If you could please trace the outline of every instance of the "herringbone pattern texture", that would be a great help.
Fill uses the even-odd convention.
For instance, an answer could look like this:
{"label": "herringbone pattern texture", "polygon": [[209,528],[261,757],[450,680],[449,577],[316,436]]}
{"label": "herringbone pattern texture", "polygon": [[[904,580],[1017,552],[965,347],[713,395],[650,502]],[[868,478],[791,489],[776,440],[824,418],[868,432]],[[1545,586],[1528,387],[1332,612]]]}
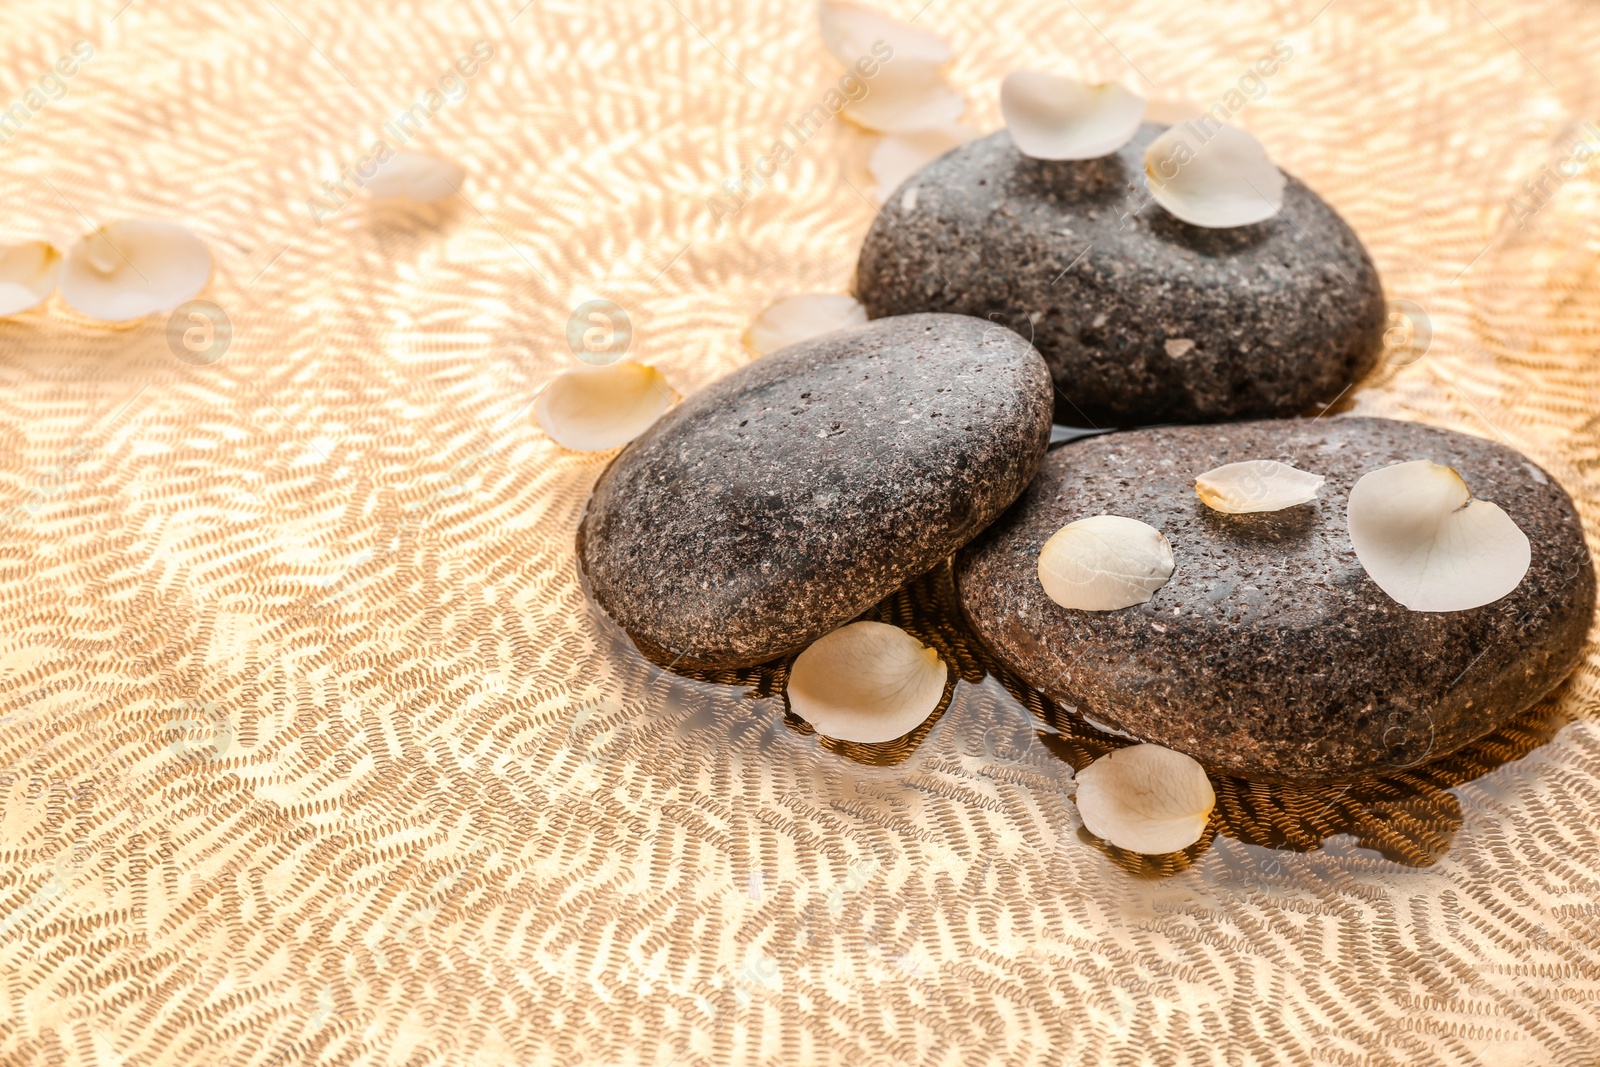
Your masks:
{"label": "herringbone pattern texture", "polygon": [[[1447,764],[1335,790],[1292,792],[1221,781],[1212,837],[1161,868],[1084,843],[1070,802],[1071,770],[1109,743],[994,673],[949,620],[938,574],[881,609],[937,641],[965,678],[921,742],[885,751],[825,749],[783,714],[780,665],[716,682],[651,667],[593,617],[579,591],[570,544],[586,494],[607,459],[561,453],[530,420],[534,391],[565,364],[568,311],[599,295],[629,310],[635,350],[686,393],[743,362],[737,335],[758,308],[785,291],[844,288],[871,212],[867,138],[834,122],[728,220],[706,206],[836,80],[806,5],[765,0],[481,0],[387,4],[310,0],[9,0],[0,16],[0,108],[21,100],[81,38],[95,54],[0,147],[0,189],[11,231],[56,234],[132,215],[186,220],[217,253],[211,297],[233,318],[233,348],[210,367],[175,360],[159,323],[108,330],[54,308],[0,324],[0,1065],[863,1064],[1594,1065],[1600,1053],[1600,656],[1544,707]],[[1590,171],[1541,187],[1537,212],[1508,210],[1600,113],[1600,10],[1584,1],[1358,0],[1207,4],[933,0],[918,18],[956,43],[952,79],[992,129],[999,77],[1022,64],[1127,78],[1154,97],[1218,101],[1280,37],[1295,54],[1237,118],[1351,219],[1392,290],[1431,317],[1432,347],[1368,381],[1340,405],[1504,438],[1559,474],[1600,535],[1600,183]],[[412,141],[467,164],[463,198],[410,213],[328,189],[480,39],[494,51]]]}

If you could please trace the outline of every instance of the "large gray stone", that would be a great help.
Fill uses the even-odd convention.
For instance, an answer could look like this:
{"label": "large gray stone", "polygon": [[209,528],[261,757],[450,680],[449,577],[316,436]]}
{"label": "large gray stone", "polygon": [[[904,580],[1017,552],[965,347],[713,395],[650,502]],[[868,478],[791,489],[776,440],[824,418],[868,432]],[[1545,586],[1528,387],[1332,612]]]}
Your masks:
{"label": "large gray stone", "polygon": [[[956,576],[963,613],[995,656],[1041,692],[1095,721],[1192,755],[1213,770],[1255,778],[1317,781],[1381,772],[1439,758],[1505,724],[1560,682],[1577,665],[1594,608],[1595,577],[1577,514],[1562,487],[1525,457],[1498,443],[1411,423],[1365,417],[1140,430],[1077,441],[1052,453],[1019,503],[959,555]],[[1414,459],[1431,459],[1458,469],[1476,497],[1499,503],[1531,540],[1533,563],[1518,588],[1497,602],[1463,612],[1412,612],[1391,599],[1367,577],[1349,540],[1345,512],[1349,489],[1368,470]],[[1037,577],[1037,556],[1045,540],[1066,523],[1099,513],[1132,517],[1160,529],[1172,544],[1177,569],[1147,604],[1110,612],[1068,610],[1047,599]],[[1223,516],[1195,497],[1194,476],[1224,463],[1273,457],[1328,477],[1316,502],[1273,513]]]}
{"label": "large gray stone", "polygon": [[928,314],[878,321],[797,344],[753,362],[687,399],[623,451],[600,477],[578,531],[578,554],[594,601],[649,655],[686,666],[724,667],[753,665],[795,651],[868,609],[908,580],[939,563],[998,516],[1028,484],[1045,452],[1050,431],[1051,391],[1048,371],[1037,352],[1013,332],[966,317]]}
{"label": "large gray stone", "polygon": [[1180,221],[1148,198],[1142,164],[1143,149],[1164,127],[1146,123],[1130,145],[1100,160],[1053,162],[1024,158],[1004,130],[953,150],[908,179],[885,204],[862,245],[857,271],[857,293],[872,317],[936,310],[984,317],[1013,327],[1044,354],[1058,388],[1057,422],[1119,426],[1298,414],[1334,400],[1372,367],[1381,351],[1386,309],[1378,275],[1359,239],[1335,211],[1302,183],[1290,177],[1281,214],[1264,222],[1231,229],[1204,229]]}

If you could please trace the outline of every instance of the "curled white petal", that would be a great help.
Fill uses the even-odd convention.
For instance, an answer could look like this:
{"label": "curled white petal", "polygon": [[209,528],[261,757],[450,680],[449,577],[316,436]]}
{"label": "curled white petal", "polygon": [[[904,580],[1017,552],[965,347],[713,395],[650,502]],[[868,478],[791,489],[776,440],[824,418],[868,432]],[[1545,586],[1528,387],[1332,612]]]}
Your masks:
{"label": "curled white petal", "polygon": [[1411,610],[1434,612],[1465,610],[1498,601],[1516,588],[1531,565],[1531,547],[1527,536],[1496,503],[1475,499],[1456,470],[1425,459],[1386,467],[1367,473],[1351,488],[1347,518],[1352,544],[1365,571],[1387,595]]}
{"label": "curled white petal", "polygon": [[1159,530],[1135,519],[1103,515],[1078,520],[1059,529],[1041,548],[1038,563],[1038,577],[1048,597],[1061,607],[1105,612],[1144,603],[1169,580],[1175,568],[1171,546]]}
{"label": "curled white petal", "polygon": [[861,59],[877,59],[880,63],[915,62],[937,66],[948,62],[953,57],[948,43],[936,34],[909,26],[881,13],[855,4],[821,0],[817,8],[824,45],[833,56],[847,67],[853,67]]}
{"label": "curled white petal", "polygon": [[1227,228],[1261,222],[1281,210],[1286,180],[1257,139],[1244,130],[1228,125],[1190,123],[1169,128],[1150,143],[1144,155],[1147,183],[1154,199],[1175,217],[1200,227]]}
{"label": "curled white petal", "polygon": [[545,432],[561,446],[578,451],[604,451],[630,442],[655,422],[668,407],[673,396],[662,375],[651,366],[624,360],[602,366],[584,365],[571,368],[553,379],[540,395],[535,406],[536,419]]}
{"label": "curled white petal", "polygon": [[902,133],[948,126],[955,123],[966,109],[962,96],[947,85],[937,67],[931,64],[898,59],[883,66],[876,77],[867,82],[865,96],[847,103],[841,114],[850,121],[869,130],[887,133]]}
{"label": "curled white petal", "polygon": [[1202,766],[1189,756],[1154,744],[1140,744],[1112,751],[1078,773],[1076,802],[1080,815],[1090,832],[1120,848],[1150,856],[1182,850],[1200,840],[1215,802],[1215,792]]}
{"label": "curled white petal", "polygon": [[865,308],[854,297],[842,294],[815,293],[790,296],[780,299],[762,311],[743,334],[742,341],[746,348],[758,356],[764,356],[790,345],[817,335],[865,323],[867,319]]}
{"label": "curled white petal", "polygon": [[181,224],[150,220],[127,220],[109,224],[81,238],[65,255],[58,280],[62,299],[81,313],[104,321],[121,322],[170,311],[198,295],[211,278],[213,262],[205,242]]}
{"label": "curled white petal", "polygon": [[61,253],[47,241],[33,240],[0,245],[0,317],[14,315],[30,309],[45,301],[55,291],[62,261]]}
{"label": "curled white petal", "polygon": [[897,626],[866,621],[849,624],[814,642],[799,655],[790,670],[786,691],[790,708],[824,736],[845,741],[880,744],[910,733],[934,712],[943,694],[949,672],[936,651]]}
{"label": "curled white petal", "polygon": [[1126,145],[1137,132],[1145,112],[1145,99],[1115,83],[1093,85],[1043,72],[1023,70],[1008,74],[1001,83],[1000,103],[1007,129],[1022,154],[1042,160],[1084,160],[1102,157]]}
{"label": "curled white petal", "polygon": [[459,190],[466,171],[459,163],[416,152],[398,151],[378,165],[375,173],[364,182],[364,187],[376,198],[407,198],[420,203],[429,203],[449,197]]}
{"label": "curled white petal", "polygon": [[961,123],[884,136],[874,148],[868,165],[876,183],[876,194],[879,202],[886,202],[903,182],[925,166],[951,149],[974,138],[977,134],[976,129]]}
{"label": "curled white petal", "polygon": [[1222,465],[1198,476],[1195,483],[1197,495],[1209,507],[1222,513],[1237,514],[1276,511],[1308,502],[1316,497],[1326,478],[1274,460],[1251,460]]}

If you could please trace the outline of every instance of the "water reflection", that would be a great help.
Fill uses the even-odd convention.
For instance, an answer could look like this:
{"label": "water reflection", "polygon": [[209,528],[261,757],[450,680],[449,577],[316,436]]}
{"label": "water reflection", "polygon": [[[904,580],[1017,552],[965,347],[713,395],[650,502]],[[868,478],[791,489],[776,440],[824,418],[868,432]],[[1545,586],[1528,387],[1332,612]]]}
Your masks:
{"label": "water reflection", "polygon": [[[1303,785],[1262,782],[1212,774],[1217,803],[1202,839],[1185,851],[1154,858],[1126,852],[1080,831],[1081,838],[1104,851],[1120,869],[1140,876],[1165,877],[1188,868],[1221,835],[1267,849],[1307,852],[1319,849],[1329,838],[1348,835],[1356,845],[1406,867],[1420,868],[1434,865],[1447,851],[1463,819],[1461,803],[1453,788],[1519,759],[1551,740],[1567,720],[1555,711],[1556,701],[1548,698],[1502,728],[1443,759],[1389,774],[1365,776],[1341,783]],[[1039,732],[1038,737],[1049,751],[1079,771],[1101,755],[1133,742],[1104,733],[1044,701],[1041,715],[1056,732]]]}
{"label": "water reflection", "polygon": [[[1332,784],[1282,785],[1213,774],[1217,803],[1203,837],[1186,851],[1151,857],[1121,850],[1080,829],[1080,839],[1105,853],[1119,868],[1138,877],[1165,878],[1189,868],[1220,835],[1271,850],[1306,852],[1321,849],[1330,838],[1348,836],[1358,846],[1412,869],[1430,866],[1447,852],[1464,816],[1454,788],[1520,758],[1549,741],[1566,721],[1555,711],[1556,699],[1548,698],[1506,726],[1443,759],[1424,765]],[[820,748],[860,764],[883,767],[904,763],[918,749],[951,704],[958,680],[976,684],[992,676],[1043,725],[1034,734],[1046,751],[1078,771],[1100,756],[1134,742],[1097,728],[1058,706],[992,660],[961,619],[948,564],[909,584],[861,618],[899,625],[938,651],[951,671],[945,691],[934,713],[908,735],[883,744],[863,744],[818,737]],[[715,671],[688,669],[657,661],[659,665],[682,677],[744,688],[748,697],[781,697],[792,657],[754,667]],[[798,734],[816,735],[812,727],[785,709],[784,725]]]}
{"label": "water reflection", "polygon": [[[913,582],[857,619],[897,625],[937,651],[950,672],[939,704],[925,721],[907,734],[891,741],[872,744],[842,741],[817,735],[815,729],[788,709],[785,696],[784,724],[798,733],[816,736],[822,748],[845,758],[869,766],[890,766],[902,763],[915,752],[950,705],[958,680],[981,682],[988,670],[974,649],[975,641],[961,621],[948,566]],[[686,678],[744,688],[754,698],[783,697],[793,656],[752,667],[711,670],[681,667],[646,651],[646,656],[661,667]]]}

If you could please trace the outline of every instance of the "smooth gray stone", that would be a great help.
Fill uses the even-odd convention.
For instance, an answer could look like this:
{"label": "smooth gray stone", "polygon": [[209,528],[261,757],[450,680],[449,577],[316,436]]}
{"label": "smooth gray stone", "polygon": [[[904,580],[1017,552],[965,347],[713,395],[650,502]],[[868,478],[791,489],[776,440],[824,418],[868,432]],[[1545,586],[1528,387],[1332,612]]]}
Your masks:
{"label": "smooth gray stone", "polygon": [[1164,127],[1146,123],[1130,145],[1099,160],[1051,162],[1023,157],[1004,130],[952,150],[908,179],[884,205],[863,242],[857,269],[857,293],[872,318],[926,311],[963,313],[1008,325],[1033,342],[1048,362],[1058,389],[1056,420],[1071,425],[1118,426],[1292,415],[1332,402],[1375,364],[1383,346],[1385,303],[1377,272],[1357,236],[1334,210],[1303,184],[1290,176],[1281,213],[1261,223],[1229,229],[1206,229],[1181,222],[1148,197],[1142,160],[1144,148]]}
{"label": "smooth gray stone", "polygon": [[[1053,451],[1018,503],[958,556],[956,574],[959,599],[968,622],[999,660],[1052,699],[1096,721],[1191,755],[1214,771],[1262,779],[1319,782],[1388,771],[1440,758],[1507,723],[1559,683],[1578,664],[1594,609],[1595,576],[1576,510],[1562,487],[1525,457],[1501,444],[1414,423],[1368,418],[1333,418],[1139,430],[1082,440]],[[1431,459],[1459,470],[1476,497],[1497,502],[1528,536],[1533,550],[1530,570],[1512,593],[1488,606],[1448,613],[1412,612],[1391,599],[1365,574],[1349,539],[1345,510],[1351,486],[1367,471],[1415,459]],[[1162,531],[1174,549],[1176,572],[1148,603],[1107,613],[1065,609],[1048,599],[1037,577],[1037,554],[1046,540],[1066,523],[1102,513],[1138,519]],[[1193,478],[1223,463],[1274,458],[1327,477],[1317,501],[1272,513],[1224,516],[1196,497]]]}
{"label": "smooth gray stone", "polygon": [[619,454],[597,482],[578,532],[578,555],[593,599],[646,653],[661,661],[697,667],[745,667],[786,655],[855,618],[910,579],[934,566],[993,521],[1027,485],[1045,454],[1050,433],[1051,385],[1043,359],[1024,339],[1004,328],[961,316],[926,314],[883,320],[821,336],[756,360],[687,399]]}

